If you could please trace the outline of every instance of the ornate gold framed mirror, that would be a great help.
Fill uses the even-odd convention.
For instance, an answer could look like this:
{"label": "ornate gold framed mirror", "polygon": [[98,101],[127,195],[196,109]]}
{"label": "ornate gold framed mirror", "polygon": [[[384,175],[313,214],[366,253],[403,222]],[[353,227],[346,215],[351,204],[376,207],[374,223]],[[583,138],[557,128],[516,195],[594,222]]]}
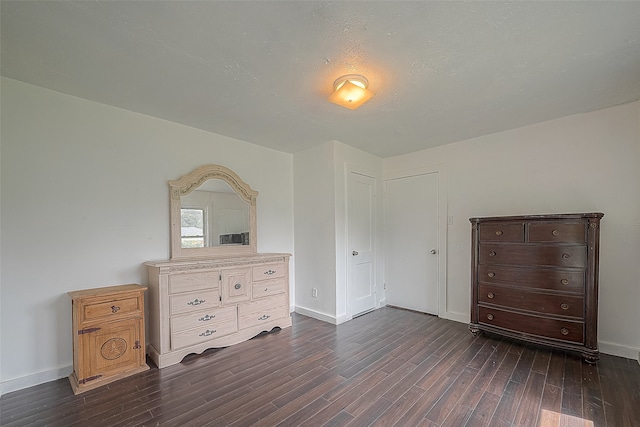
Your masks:
{"label": "ornate gold framed mirror", "polygon": [[233,171],[221,165],[204,165],[176,180],[169,181],[170,192],[171,246],[171,259],[236,255],[256,253],[257,249],[256,234],[256,199],[258,194]]}

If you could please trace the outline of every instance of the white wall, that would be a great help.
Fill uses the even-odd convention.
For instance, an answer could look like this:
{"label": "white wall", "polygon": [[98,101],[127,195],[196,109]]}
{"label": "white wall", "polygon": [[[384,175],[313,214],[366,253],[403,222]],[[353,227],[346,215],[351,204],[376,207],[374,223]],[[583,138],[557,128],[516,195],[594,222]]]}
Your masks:
{"label": "white wall", "polygon": [[[126,283],[146,283],[146,273],[142,265],[143,261],[169,258],[169,203],[168,180],[175,179],[203,164],[221,164],[232,169],[259,193],[257,204],[258,252],[293,252],[293,212],[292,155],[150,117],[54,92],[6,78],[1,78],[1,230],[0,323],[1,341],[0,392],[6,392],[68,375],[72,366],[71,311],[67,291]],[[292,289],[295,270],[292,263]]]}
{"label": "white wall", "polygon": [[[335,323],[336,308],[335,231],[334,166],[333,162],[334,152],[334,143],[328,142],[294,155],[293,167],[296,270],[296,311],[330,322]],[[312,288],[318,289],[318,298],[312,298]]]}
{"label": "white wall", "polygon": [[[377,210],[376,239],[378,246],[376,262],[376,281],[378,285],[378,300],[383,299],[382,280],[382,159],[337,141],[330,141],[294,155],[295,248],[297,261],[296,266],[296,311],[329,322],[337,324],[350,319],[347,302],[347,261],[349,256],[347,252],[347,175],[352,170],[377,178]],[[318,288],[318,298],[312,297],[312,288]]]}
{"label": "white wall", "polygon": [[640,102],[584,114],[576,115],[384,160],[385,171],[417,168],[446,162],[448,170],[448,214],[455,222],[448,228],[448,309],[469,318],[470,290],[470,217],[503,215],[584,212],[600,211],[605,213],[601,226],[599,337],[601,351],[636,359],[640,350],[640,200]]}

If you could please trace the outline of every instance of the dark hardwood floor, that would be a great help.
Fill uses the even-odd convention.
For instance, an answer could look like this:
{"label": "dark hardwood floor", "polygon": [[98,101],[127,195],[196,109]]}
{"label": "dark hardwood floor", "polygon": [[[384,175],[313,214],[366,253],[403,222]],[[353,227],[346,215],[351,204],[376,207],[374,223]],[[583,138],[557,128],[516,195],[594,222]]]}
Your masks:
{"label": "dark hardwood floor", "polygon": [[0,398],[1,426],[124,426],[147,425],[188,426],[276,426],[516,426],[640,426],[640,366],[637,361],[604,355],[596,366],[587,365],[576,355],[520,343],[490,335],[472,336],[464,324],[399,309],[384,308],[336,326],[295,314],[292,328],[273,331],[236,346],[189,356],[180,364],[160,370],[156,368],[79,395],[73,396],[67,378],[7,394]]}

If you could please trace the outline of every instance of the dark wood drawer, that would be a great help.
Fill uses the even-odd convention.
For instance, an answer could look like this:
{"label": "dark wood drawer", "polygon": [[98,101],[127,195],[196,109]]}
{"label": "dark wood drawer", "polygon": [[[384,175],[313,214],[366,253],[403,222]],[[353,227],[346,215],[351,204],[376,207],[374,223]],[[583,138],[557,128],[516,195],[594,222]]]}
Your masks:
{"label": "dark wood drawer", "polygon": [[524,223],[512,223],[510,224],[481,224],[479,227],[479,241],[489,241],[520,242],[524,242]]}
{"label": "dark wood drawer", "polygon": [[584,315],[584,299],[580,296],[551,294],[527,291],[520,288],[516,288],[504,286],[488,285],[481,284],[479,287],[478,302],[483,303],[497,305],[510,308],[540,313],[573,317],[583,319]]}
{"label": "dark wood drawer", "polygon": [[529,225],[528,242],[550,242],[573,243],[586,243],[586,227],[585,223],[531,223]]}
{"label": "dark wood drawer", "polygon": [[555,290],[566,292],[584,294],[584,271],[552,268],[545,269],[539,268],[517,267],[513,267],[490,264],[482,264],[478,266],[478,282],[511,285],[533,288]]}
{"label": "dark wood drawer", "polygon": [[524,244],[501,244],[481,243],[479,246],[479,262],[482,264],[501,264],[524,265],[550,266],[584,268],[586,264],[587,254],[586,246],[571,246],[547,244],[532,245]]}
{"label": "dark wood drawer", "polygon": [[479,306],[479,323],[531,335],[576,343],[584,343],[584,323],[579,321],[561,320],[532,315],[521,314],[488,307]]}

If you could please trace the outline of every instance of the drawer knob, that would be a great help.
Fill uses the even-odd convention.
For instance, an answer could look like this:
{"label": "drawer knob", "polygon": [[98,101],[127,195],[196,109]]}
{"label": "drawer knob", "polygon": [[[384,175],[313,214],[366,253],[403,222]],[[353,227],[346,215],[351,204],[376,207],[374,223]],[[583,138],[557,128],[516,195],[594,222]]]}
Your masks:
{"label": "drawer knob", "polygon": [[270,315],[267,315],[265,314],[261,316],[257,319],[260,320],[266,320],[270,318]]}
{"label": "drawer knob", "polygon": [[235,289],[238,290],[241,288],[241,284],[240,283],[236,283],[234,286]]}
{"label": "drawer knob", "polygon": [[562,279],[561,282],[561,284],[566,285],[570,284],[569,283],[569,280],[565,278],[566,279]]}
{"label": "drawer knob", "polygon": [[191,301],[187,303],[187,305],[194,306],[200,305],[201,304],[207,301],[205,300],[201,300],[196,298],[194,301]]}
{"label": "drawer knob", "polygon": [[117,313],[120,309],[120,307],[118,306],[112,305],[114,306],[111,306],[112,313]]}
{"label": "drawer knob", "polygon": [[495,297],[494,293],[490,292],[491,293],[487,293],[489,294],[487,295],[489,299],[493,299]]}
{"label": "drawer knob", "polygon": [[208,329],[204,332],[198,335],[204,337],[209,336],[217,332],[215,331],[217,330],[210,330]]}
{"label": "drawer knob", "polygon": [[496,252],[494,251],[490,251],[489,253],[489,257],[490,256],[492,257],[496,255]]}
{"label": "drawer knob", "polygon": [[268,290],[268,288],[266,288],[265,287],[264,292],[267,292]]}
{"label": "drawer knob", "polygon": [[266,271],[263,273],[266,275],[271,275],[276,273],[276,271],[270,269]]}
{"label": "drawer knob", "polygon": [[200,321],[209,321],[215,318],[217,316],[213,315],[210,315],[208,314],[198,319]]}
{"label": "drawer knob", "polygon": [[494,319],[494,315],[492,314],[487,314],[487,318],[488,320],[492,320]]}
{"label": "drawer knob", "polygon": [[561,334],[566,336],[567,335],[569,334],[569,330],[566,328],[561,328],[560,333],[561,331]]}
{"label": "drawer knob", "polygon": [[559,231],[557,230],[553,230],[552,233],[552,235],[557,236],[559,235]]}
{"label": "drawer knob", "polygon": [[560,305],[561,309],[566,310],[568,310],[569,306],[568,304],[564,303]]}
{"label": "drawer knob", "polygon": [[492,277],[491,278],[495,276],[495,273],[493,272],[489,272],[488,275],[488,277]]}
{"label": "drawer knob", "polygon": [[503,231],[501,230],[499,230],[495,232],[496,235],[501,236],[503,233]]}
{"label": "drawer knob", "polygon": [[564,253],[563,255],[562,253],[562,258],[564,259],[568,259],[572,256],[570,254]]}

